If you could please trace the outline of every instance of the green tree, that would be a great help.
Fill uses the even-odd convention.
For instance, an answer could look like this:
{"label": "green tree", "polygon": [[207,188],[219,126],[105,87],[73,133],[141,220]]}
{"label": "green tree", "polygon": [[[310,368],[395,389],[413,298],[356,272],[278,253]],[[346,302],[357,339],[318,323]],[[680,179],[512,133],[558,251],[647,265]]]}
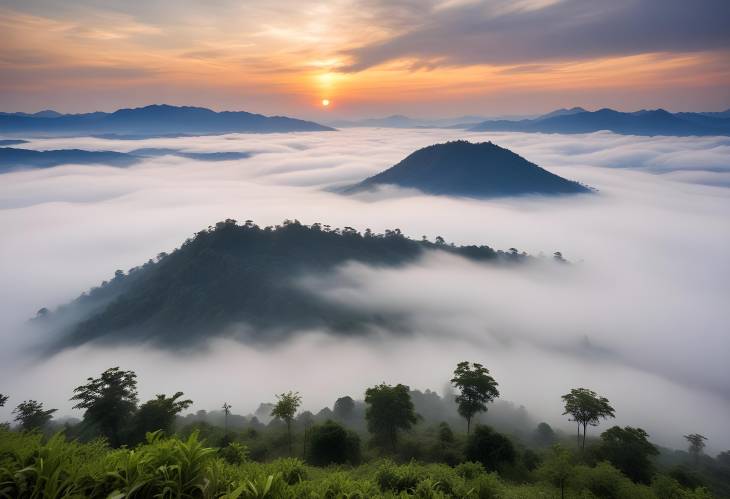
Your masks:
{"label": "green tree", "polygon": [[227,436],[228,430],[228,418],[230,414],[232,406],[226,402],[225,401],[222,407],[224,414],[224,430]]}
{"label": "green tree", "polygon": [[396,450],[398,430],[409,430],[418,420],[409,392],[410,390],[408,386],[400,384],[393,386],[383,383],[374,387],[368,388],[365,393],[366,413],[367,428],[377,441],[390,446],[392,450]]}
{"label": "green tree", "polygon": [[546,422],[542,422],[537,425],[534,434],[534,440],[537,445],[543,447],[551,446],[555,443],[556,437],[554,431],[550,425]]}
{"label": "green tree", "polygon": [[134,417],[135,434],[139,442],[142,440],[147,432],[151,432],[161,430],[170,435],[175,420],[175,416],[194,403],[190,399],[180,400],[184,392],[176,392],[171,398],[163,394],[159,394],[153,399],[142,404]]}
{"label": "green tree", "polygon": [[310,434],[310,453],[309,458],[312,463],[319,466],[325,466],[331,464],[358,464],[360,460],[360,439],[354,432],[346,430],[343,426],[333,421],[329,420],[322,424],[312,427]]}
{"label": "green tree", "polygon": [[29,431],[44,428],[52,418],[52,414],[58,410],[56,409],[43,410],[43,404],[34,400],[28,400],[20,403],[13,411],[15,415],[15,420],[24,431]]}
{"label": "green tree", "polygon": [[572,476],[574,465],[572,456],[569,451],[557,444],[552,447],[551,451],[541,464],[537,470],[537,475],[543,479],[551,483],[560,489],[561,493],[561,499],[565,498],[565,487],[567,480]]}
{"label": "green tree", "polygon": [[483,425],[477,425],[474,432],[468,436],[465,452],[465,455],[468,461],[479,462],[484,466],[487,471],[496,471],[504,464],[511,464],[515,462],[517,455],[514,446],[509,438],[493,430],[491,427]]}
{"label": "green tree", "polygon": [[601,445],[599,449],[599,454],[635,482],[649,484],[654,473],[654,466],[649,457],[659,454],[657,448],[648,441],[648,434],[640,428],[614,426],[601,434]]}
{"label": "green tree", "polygon": [[467,435],[470,431],[470,424],[473,416],[480,412],[487,411],[486,403],[490,402],[499,396],[498,383],[489,375],[489,371],[483,365],[476,363],[460,362],[454,372],[454,376],[450,381],[461,393],[454,398],[458,405],[458,413],[467,420]]}
{"label": "green tree", "polygon": [[582,448],[585,449],[586,430],[588,425],[597,426],[601,419],[611,418],[615,417],[613,409],[606,398],[599,396],[591,390],[584,388],[576,388],[571,390],[568,394],[562,396],[565,406],[565,411],[563,415],[569,414],[578,425],[578,442],[580,446],[580,430],[582,425],[583,431]]}
{"label": "green tree", "polygon": [[690,434],[683,437],[688,441],[689,445],[688,451],[694,458],[696,463],[697,462],[705,447],[705,442],[707,439],[706,437],[700,434]]}
{"label": "green tree", "polygon": [[291,424],[301,403],[302,399],[298,392],[289,391],[275,396],[278,400],[271,412],[271,416],[279,418],[286,422],[289,448],[289,453],[293,454],[293,448],[291,428]]}
{"label": "green tree", "polygon": [[122,443],[121,432],[124,426],[131,418],[137,407],[137,387],[136,374],[132,371],[124,371],[117,367],[105,370],[98,378],[88,378],[86,384],[78,387],[74,390],[74,395],[70,400],[78,402],[73,407],[79,409],[85,409],[84,420],[87,424],[96,425],[99,430],[109,441],[112,446],[117,447]]}

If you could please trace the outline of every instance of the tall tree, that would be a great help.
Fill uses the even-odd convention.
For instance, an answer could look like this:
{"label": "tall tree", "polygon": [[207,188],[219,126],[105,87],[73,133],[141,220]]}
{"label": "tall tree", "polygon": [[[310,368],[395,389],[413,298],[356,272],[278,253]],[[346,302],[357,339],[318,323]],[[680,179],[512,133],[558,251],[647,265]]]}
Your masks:
{"label": "tall tree", "polygon": [[458,405],[458,413],[467,420],[467,435],[470,431],[470,426],[472,418],[479,412],[483,412],[487,411],[486,403],[490,402],[499,396],[499,392],[497,388],[498,384],[493,377],[489,375],[489,370],[479,363],[460,362],[454,372],[454,376],[450,381],[461,393],[454,398]]}
{"label": "tall tree", "polygon": [[648,434],[640,428],[614,426],[601,434],[601,444],[599,450],[599,455],[604,458],[635,482],[649,484],[654,474],[654,467],[650,457],[659,454],[657,448],[648,441]]}
{"label": "tall tree", "polygon": [[84,419],[88,424],[96,425],[112,446],[116,447],[121,444],[121,431],[123,427],[131,418],[137,407],[137,387],[136,374],[132,371],[124,371],[117,367],[105,370],[98,378],[88,378],[86,384],[78,387],[74,390],[74,396],[70,399],[77,402],[74,408],[85,409]]}
{"label": "tall tree", "polygon": [[347,421],[351,420],[354,413],[355,403],[353,399],[349,396],[344,396],[337,399],[334,404],[333,409],[333,414],[338,420],[343,421]]}
{"label": "tall tree", "polygon": [[9,397],[0,393],[0,407],[3,407],[7,401]]}
{"label": "tall tree", "polygon": [[292,439],[291,424],[301,403],[302,399],[298,392],[289,391],[275,396],[278,400],[271,412],[271,416],[279,418],[285,421],[287,426],[288,442],[290,456],[293,452],[293,446]]}
{"label": "tall tree", "polygon": [[43,410],[43,404],[34,400],[28,400],[20,403],[13,411],[15,415],[15,420],[20,426],[22,430],[29,431],[43,428],[53,418],[52,414],[58,410],[56,409]]}
{"label": "tall tree", "polygon": [[180,400],[184,392],[176,392],[171,398],[163,394],[159,394],[154,398],[142,404],[134,417],[135,422],[134,427],[137,438],[141,440],[147,432],[151,432],[161,430],[170,435],[175,420],[175,416],[194,403],[190,399]]}
{"label": "tall tree", "polygon": [[366,410],[366,416],[368,430],[375,438],[383,443],[388,443],[393,451],[397,445],[397,434],[399,430],[409,430],[418,420],[409,392],[410,390],[408,386],[400,384],[393,386],[383,383],[374,387],[368,388],[365,393],[365,402],[368,406]]}
{"label": "tall tree", "polygon": [[705,442],[707,439],[706,437],[700,434],[690,434],[683,437],[688,441],[689,445],[688,451],[694,458],[696,463],[697,462],[705,447]]}
{"label": "tall tree", "polygon": [[601,419],[611,418],[615,417],[613,409],[606,398],[598,395],[591,390],[584,388],[576,388],[571,390],[568,394],[562,396],[565,406],[565,411],[563,415],[570,415],[574,421],[578,424],[578,442],[580,446],[580,428],[583,428],[582,448],[585,449],[586,431],[588,425],[597,426]]}
{"label": "tall tree", "polygon": [[226,402],[225,401],[222,407],[224,414],[224,429],[226,436],[228,432],[228,418],[230,414],[232,406]]}

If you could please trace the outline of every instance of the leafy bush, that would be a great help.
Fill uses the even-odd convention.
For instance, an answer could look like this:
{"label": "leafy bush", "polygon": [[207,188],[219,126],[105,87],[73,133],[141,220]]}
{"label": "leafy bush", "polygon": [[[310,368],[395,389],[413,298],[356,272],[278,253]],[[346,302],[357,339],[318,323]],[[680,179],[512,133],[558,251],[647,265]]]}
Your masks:
{"label": "leafy bush", "polygon": [[229,444],[218,451],[219,456],[229,463],[236,465],[248,461],[248,448],[244,445],[237,442],[230,442]]}
{"label": "leafy bush", "polygon": [[321,466],[331,464],[342,464],[347,463],[354,464],[358,464],[361,458],[360,449],[360,439],[355,433],[346,429],[341,425],[332,421],[328,421],[321,425],[314,426],[311,431],[311,442],[309,459],[313,464]]}
{"label": "leafy bush", "polygon": [[463,478],[470,480],[478,477],[486,472],[485,468],[481,463],[477,462],[472,462],[470,461],[459,464],[455,469],[456,473]]}
{"label": "leafy bush", "polygon": [[506,436],[496,432],[490,427],[480,425],[470,434],[465,451],[466,458],[471,461],[479,462],[483,464],[486,470],[491,471],[495,471],[499,469],[501,465],[514,463],[516,459],[516,452],[512,443]]}

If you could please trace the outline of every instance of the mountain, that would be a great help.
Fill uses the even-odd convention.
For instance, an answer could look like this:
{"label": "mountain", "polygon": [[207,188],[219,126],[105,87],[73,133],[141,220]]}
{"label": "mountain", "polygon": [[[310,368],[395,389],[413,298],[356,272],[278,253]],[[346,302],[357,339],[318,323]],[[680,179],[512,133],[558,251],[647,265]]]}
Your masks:
{"label": "mountain", "polygon": [[584,108],[580,107],[575,107],[571,108],[562,108],[540,116],[535,119],[541,120],[558,116],[563,116],[581,113],[584,112],[588,112]]}
{"label": "mountain", "polygon": [[[382,118],[372,118],[357,120],[339,120],[328,123],[336,128],[365,127],[394,128],[467,128],[489,119],[483,116],[475,116],[469,115],[452,118],[411,118],[407,116],[399,115],[392,115]],[[515,120],[524,118],[524,116],[505,116],[504,119],[511,119]]]}
{"label": "mountain", "polygon": [[101,164],[115,166],[128,166],[141,160],[137,157],[129,154],[110,151],[88,151],[75,149],[39,151],[6,147],[0,147],[0,173],[19,168],[46,168],[66,164]]}
{"label": "mountain", "polygon": [[158,257],[125,273],[118,269],[113,278],[52,313],[43,308],[33,323],[54,334],[49,340],[50,351],[94,341],[114,343],[137,343],[148,341],[168,349],[197,345],[214,336],[227,333],[252,342],[273,342],[292,331],[320,327],[342,334],[364,333],[371,326],[387,324],[391,329],[399,327],[399,319],[396,315],[355,309],[324,300],[301,285],[302,277],[327,275],[337,266],[349,261],[390,266],[396,266],[414,260],[428,251],[442,251],[485,263],[514,264],[533,258],[513,250],[509,252],[496,251],[486,246],[451,246],[438,237],[436,242],[410,240],[397,229],[378,236],[368,230],[362,234],[349,227],[333,230],[320,224],[308,226],[286,220],[281,226],[261,228],[249,221],[241,225],[232,220],[227,220],[198,233],[170,254],[161,253]]}
{"label": "mountain", "polygon": [[334,129],[316,123],[280,116],[267,116],[245,112],[215,112],[208,109],[196,107],[180,107],[165,105],[153,105],[145,107],[130,109],[121,109],[112,113],[97,112],[93,113],[55,116],[50,117],[33,115],[0,115],[0,132],[9,133],[25,133],[63,135],[88,134],[130,134],[143,136],[217,134],[238,132],[257,133],[305,131],[330,131]]}
{"label": "mountain", "polygon": [[471,131],[504,131],[558,133],[570,134],[577,133],[589,133],[605,130],[620,134],[642,135],[649,136],[657,135],[680,136],[703,135],[730,135],[730,119],[719,116],[711,116],[706,113],[681,113],[673,114],[663,109],[642,111],[627,113],[606,109],[590,112],[575,108],[571,110],[562,110],[534,119],[514,121],[500,120],[483,122],[470,128]]}
{"label": "mountain", "polygon": [[454,141],[430,146],[417,150],[394,166],[351,187],[344,189],[342,193],[349,194],[371,190],[381,185],[390,184],[405,188],[414,188],[430,194],[462,196],[482,198],[531,194],[555,195],[560,194],[587,193],[590,189],[576,182],[568,180],[547,171],[506,149],[489,142],[481,143],[472,143],[465,141]]}

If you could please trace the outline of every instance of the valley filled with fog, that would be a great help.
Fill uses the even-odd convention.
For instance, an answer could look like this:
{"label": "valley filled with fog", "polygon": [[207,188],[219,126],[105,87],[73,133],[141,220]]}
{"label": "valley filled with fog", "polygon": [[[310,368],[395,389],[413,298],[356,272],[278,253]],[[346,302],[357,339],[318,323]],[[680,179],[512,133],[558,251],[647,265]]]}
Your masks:
{"label": "valley filled with fog", "polygon": [[[382,381],[442,392],[457,362],[467,360],[485,363],[500,385],[501,398],[524,406],[535,419],[572,432],[559,397],[575,386],[587,386],[608,397],[616,409],[616,424],[641,426],[660,444],[683,448],[685,433],[706,434],[710,453],[729,448],[730,380],[730,308],[730,137],[635,137],[602,132],[584,135],[463,132],[459,130],[358,128],[338,131],[288,134],[240,134],[136,140],[81,138],[29,139],[27,150],[75,149],[129,152],[143,148],[174,149],[192,157],[160,153],[126,168],[96,165],[68,165],[0,174],[0,282],[0,378],[14,380],[3,388],[13,399],[37,399],[71,416],[70,391],[88,377],[116,365],[140,374],[140,398],[181,390],[195,402],[191,410],[219,408],[225,399],[243,414],[288,389],[301,391],[304,409],[317,410],[345,394],[360,399],[364,388]],[[572,266],[529,265],[507,270],[435,253],[399,269],[347,264],[330,273],[296,277],[299,286],[330,301],[362,309],[398,313],[408,325],[407,332],[381,329],[368,336],[343,338],[322,330],[305,330],[280,345],[254,346],[217,338],[206,347],[182,353],[133,344],[112,347],[90,344],[47,357],[38,354],[42,340],[26,324],[43,306],[52,310],[114,275],[174,249],[198,231],[227,218],[273,226],[287,219],[380,232],[397,227],[413,239],[442,237],[456,244],[480,244],[549,256],[559,250]],[[455,139],[490,140],[559,175],[595,188],[597,192],[569,197],[517,197],[486,200],[433,196],[393,188],[346,197],[335,192],[393,165],[420,147]],[[197,153],[247,154],[240,159],[216,161],[190,159]],[[0,420],[10,420],[10,407],[0,408]]]}

